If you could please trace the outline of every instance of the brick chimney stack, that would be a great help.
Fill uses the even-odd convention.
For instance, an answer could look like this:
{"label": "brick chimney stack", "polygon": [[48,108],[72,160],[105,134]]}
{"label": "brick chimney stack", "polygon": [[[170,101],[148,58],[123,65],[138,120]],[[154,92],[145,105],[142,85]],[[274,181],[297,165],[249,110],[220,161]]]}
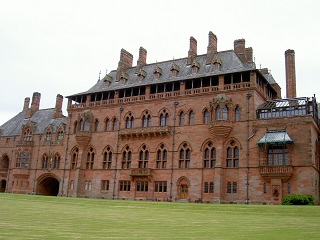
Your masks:
{"label": "brick chimney stack", "polygon": [[62,108],[63,100],[63,96],[59,94],[57,94],[56,98],[56,102],[55,109],[54,118],[61,118],[62,116]]}
{"label": "brick chimney stack", "polygon": [[189,49],[188,54],[187,64],[190,65],[193,63],[194,59],[197,55],[197,41],[192,35],[190,38],[190,45]]}
{"label": "brick chimney stack", "polygon": [[147,50],[142,47],[140,47],[139,50],[139,59],[137,61],[137,72],[141,69],[146,65],[147,51]]}
{"label": "brick chimney stack", "polygon": [[246,52],[245,43],[245,39],[238,39],[234,41],[234,51],[240,58],[243,62],[247,62],[245,60],[245,50]]}
{"label": "brick chimney stack", "polygon": [[33,94],[31,106],[31,110],[33,114],[37,111],[39,110],[40,104],[41,94],[38,92],[34,92]]}
{"label": "brick chimney stack", "polygon": [[119,60],[117,71],[116,80],[119,80],[122,73],[126,71],[128,68],[132,67],[133,59],[133,55],[124,49],[121,49],[120,58],[120,62]]}
{"label": "brick chimney stack", "polygon": [[207,49],[207,53],[206,64],[211,64],[213,60],[214,55],[217,51],[217,38],[215,34],[214,34],[210,31],[208,35],[209,35],[209,41]]}
{"label": "brick chimney stack", "polygon": [[24,101],[23,112],[27,112],[29,108],[30,100],[29,96],[28,98],[27,96]]}
{"label": "brick chimney stack", "polygon": [[38,111],[39,110],[41,94],[38,92],[34,92],[33,95],[31,104],[31,108],[28,109],[26,113],[25,118],[29,118],[34,115],[34,113]]}
{"label": "brick chimney stack", "polygon": [[294,50],[289,49],[285,51],[285,61],[286,79],[286,98],[295,98],[296,96],[296,82],[295,63],[295,54]]}

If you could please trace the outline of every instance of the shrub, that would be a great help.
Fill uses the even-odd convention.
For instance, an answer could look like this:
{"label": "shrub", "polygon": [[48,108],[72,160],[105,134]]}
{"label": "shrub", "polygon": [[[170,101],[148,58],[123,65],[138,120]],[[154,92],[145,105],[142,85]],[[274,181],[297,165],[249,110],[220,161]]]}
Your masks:
{"label": "shrub", "polygon": [[312,195],[293,194],[292,194],[291,195],[285,196],[282,201],[282,205],[314,205],[314,202],[315,200]]}

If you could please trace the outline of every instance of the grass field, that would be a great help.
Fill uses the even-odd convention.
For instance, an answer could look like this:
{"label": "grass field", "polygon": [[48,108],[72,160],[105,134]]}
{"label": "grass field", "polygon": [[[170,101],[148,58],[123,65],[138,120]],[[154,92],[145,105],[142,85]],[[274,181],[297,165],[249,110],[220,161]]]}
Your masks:
{"label": "grass field", "polygon": [[133,201],[90,199],[51,197],[28,195],[0,194],[0,239],[21,239],[25,240],[32,239],[247,239],[320,239],[320,206],[274,206],[252,205],[231,205],[180,203]]}

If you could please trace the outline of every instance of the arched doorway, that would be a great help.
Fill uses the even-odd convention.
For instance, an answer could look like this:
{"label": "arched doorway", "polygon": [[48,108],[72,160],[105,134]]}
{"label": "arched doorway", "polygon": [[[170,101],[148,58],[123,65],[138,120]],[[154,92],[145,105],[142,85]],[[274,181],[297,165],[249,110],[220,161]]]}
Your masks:
{"label": "arched doorway", "polygon": [[6,180],[1,180],[0,183],[0,192],[3,192],[1,193],[5,192],[6,188]]}
{"label": "arched doorway", "polygon": [[188,199],[189,197],[189,184],[190,186],[188,179],[184,177],[183,177],[179,179],[178,182],[179,199]]}
{"label": "arched doorway", "polygon": [[58,181],[56,176],[52,174],[45,174],[41,176],[40,176],[37,181],[36,194],[50,196],[57,196],[59,192],[59,181]]}

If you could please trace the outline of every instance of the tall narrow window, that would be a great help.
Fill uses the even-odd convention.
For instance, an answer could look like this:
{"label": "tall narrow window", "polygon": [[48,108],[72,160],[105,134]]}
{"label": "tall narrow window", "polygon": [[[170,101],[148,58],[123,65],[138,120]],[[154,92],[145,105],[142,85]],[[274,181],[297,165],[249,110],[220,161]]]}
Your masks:
{"label": "tall narrow window", "polygon": [[87,154],[86,169],[93,169],[94,159],[95,152],[94,154],[93,148],[90,148]]}
{"label": "tall narrow window", "polygon": [[111,169],[112,165],[112,152],[110,147],[108,146],[106,149],[105,153],[104,151],[103,165],[103,169]]}
{"label": "tall narrow window", "polygon": [[161,144],[161,145],[157,152],[157,155],[156,168],[160,169],[161,168],[166,168],[167,164],[167,151],[164,145],[165,144]]}
{"label": "tall narrow window", "polygon": [[131,114],[130,112],[129,114],[126,118],[126,127],[127,129],[135,127],[134,126],[134,118]]}
{"label": "tall narrow window", "polygon": [[235,109],[235,121],[240,121],[241,120],[240,115],[240,108],[238,105]]}
{"label": "tall narrow window", "polygon": [[71,168],[72,169],[76,169],[77,165],[79,151],[78,148],[76,148],[73,153],[72,155]]}
{"label": "tall narrow window", "polygon": [[203,123],[205,124],[209,124],[210,122],[210,115],[208,110],[206,108],[204,112],[203,111],[204,119]]}
{"label": "tall narrow window", "polygon": [[29,167],[30,153],[28,150],[24,150],[22,153],[21,166],[21,168],[27,168]]}
{"label": "tall narrow window", "polygon": [[185,115],[183,111],[181,113],[180,111],[179,120],[179,126],[183,126],[184,124],[184,115]]}
{"label": "tall narrow window", "polygon": [[180,149],[179,152],[179,168],[190,168],[190,163],[191,151],[189,145],[186,143],[184,143]]}
{"label": "tall narrow window", "polygon": [[151,117],[148,111],[145,111],[147,112],[143,115],[142,120],[142,127],[150,127],[151,125]]}
{"label": "tall narrow window", "polygon": [[94,131],[97,132],[98,131],[99,121],[98,119],[95,120]]}
{"label": "tall narrow window", "polygon": [[53,168],[55,169],[59,169],[60,167],[60,158],[61,158],[59,154],[60,153],[56,153],[54,159],[54,163]]}
{"label": "tall narrow window", "polygon": [[84,124],[83,131],[88,132],[90,131],[90,122],[88,119],[84,121]]}
{"label": "tall narrow window", "polygon": [[76,120],[74,123],[74,133],[77,133],[78,129],[78,122]]}
{"label": "tall narrow window", "polygon": [[113,130],[112,128],[113,131],[117,130],[117,120],[115,117],[113,120]]}
{"label": "tall narrow window", "polygon": [[163,110],[161,114],[160,115],[160,126],[168,126],[169,124],[169,114],[165,111],[167,110]]}
{"label": "tall narrow window", "polygon": [[194,112],[191,110],[189,113],[189,125],[194,125]]}
{"label": "tall narrow window", "polygon": [[42,169],[47,169],[48,167],[48,155],[46,154],[44,154],[42,158]]}
{"label": "tall narrow window", "polygon": [[227,193],[231,193],[231,182],[227,182]]}
{"label": "tall narrow window", "polygon": [[140,149],[139,160],[139,164],[138,162],[139,168],[148,168],[149,152],[146,147],[146,145],[143,145],[141,151]]}
{"label": "tall narrow window", "polygon": [[232,188],[232,192],[235,193],[237,193],[237,182],[233,182]]}
{"label": "tall narrow window", "polygon": [[226,166],[229,168],[238,168],[239,166],[239,149],[234,141],[231,141],[228,148],[227,147],[227,151]]}
{"label": "tall narrow window", "polygon": [[216,107],[216,120],[221,120],[222,118],[221,113],[221,109],[219,105]]}
{"label": "tall narrow window", "polygon": [[122,154],[122,169],[130,169],[131,167],[132,153],[129,147],[130,146],[126,146],[126,147]]}
{"label": "tall narrow window", "polygon": [[229,114],[229,110],[227,106],[224,106],[222,115],[222,119],[224,120],[228,120],[229,119],[228,112]]}
{"label": "tall narrow window", "polygon": [[62,140],[64,136],[63,128],[62,130],[61,127],[58,131],[57,140]]}
{"label": "tall narrow window", "polygon": [[288,194],[291,194],[291,185],[289,181],[287,184],[287,190]]}
{"label": "tall narrow window", "polygon": [[214,168],[216,163],[216,150],[213,146],[213,144],[211,141],[207,143],[204,152],[204,168]]}
{"label": "tall narrow window", "polygon": [[267,184],[265,182],[263,185],[263,193],[267,193]]}
{"label": "tall narrow window", "polygon": [[110,120],[107,118],[105,121],[105,131],[110,131]]}

